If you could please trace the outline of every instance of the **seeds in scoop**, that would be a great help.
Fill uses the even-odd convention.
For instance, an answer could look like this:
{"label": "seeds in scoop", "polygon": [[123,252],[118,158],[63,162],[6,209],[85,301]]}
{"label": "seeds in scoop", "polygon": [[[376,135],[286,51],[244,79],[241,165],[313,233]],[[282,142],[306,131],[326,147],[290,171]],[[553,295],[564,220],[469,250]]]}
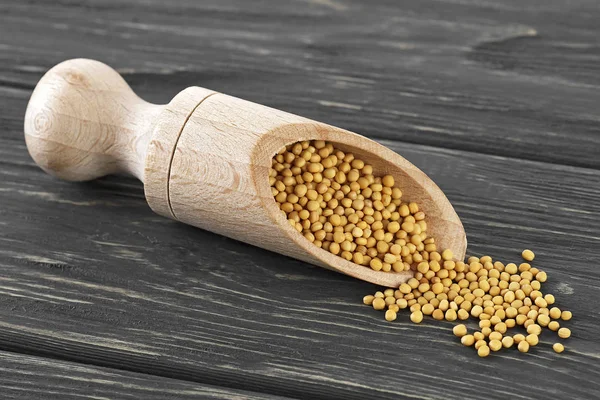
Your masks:
{"label": "seeds in scoop", "polygon": [[571,332],[570,329],[566,328],[560,328],[558,331],[558,336],[563,339],[569,338],[571,336]]}
{"label": "seeds in scoop", "polygon": [[459,324],[454,327],[453,330],[454,335],[458,337],[462,337],[466,335],[467,333],[467,327],[463,324]]}
{"label": "seeds in scoop", "polygon": [[[299,142],[286,146],[272,159],[269,177],[274,198],[291,225],[312,243],[333,254],[376,271],[397,272],[409,270],[412,264],[427,260],[435,259],[435,240],[427,235],[426,215],[416,203],[403,201],[401,189],[397,187],[393,176],[387,175],[380,177],[373,174],[373,167],[353,155],[336,149],[333,144],[320,140]],[[452,252],[446,249],[442,260],[451,260]]]}
{"label": "seeds in scoop", "polygon": [[564,350],[564,345],[563,345],[560,343],[555,343],[553,346],[553,350],[557,353],[562,353]]}

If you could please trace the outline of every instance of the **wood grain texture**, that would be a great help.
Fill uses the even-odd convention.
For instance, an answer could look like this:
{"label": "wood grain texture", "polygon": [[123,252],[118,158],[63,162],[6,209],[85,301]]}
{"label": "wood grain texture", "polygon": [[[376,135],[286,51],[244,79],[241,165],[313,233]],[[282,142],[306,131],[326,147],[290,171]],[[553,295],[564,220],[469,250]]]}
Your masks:
{"label": "wood grain texture", "polygon": [[[518,261],[521,248],[530,247],[537,253],[536,264],[549,272],[548,291],[556,294],[559,306],[574,311],[573,334],[562,357],[554,354],[549,345],[556,339],[551,335],[542,336],[542,345],[526,356],[509,350],[482,361],[452,338],[451,324],[427,321],[420,326],[409,323],[407,313],[401,313],[396,323],[385,323],[383,315],[359,303],[363,295],[375,290],[374,286],[155,216],[145,205],[140,184],[119,177],[86,184],[68,184],[31,170],[26,176],[17,172],[34,164],[18,151],[3,169],[4,184],[0,200],[10,211],[1,220],[11,228],[2,232],[0,324],[1,347],[164,376],[273,394],[324,399],[377,397],[478,398],[479,382],[494,376],[486,391],[490,398],[522,396],[536,379],[535,393],[528,392],[526,396],[589,398],[600,389],[597,332],[600,274],[593,262],[599,255],[597,219],[600,196],[600,175],[599,171],[389,142],[438,181],[456,206],[469,234],[472,254],[488,253],[505,261]],[[431,387],[432,371],[441,371],[436,385]],[[506,173],[508,163],[520,174]],[[27,210],[17,206],[27,201]]]}
{"label": "wood grain texture", "polygon": [[0,81],[11,87],[32,87],[46,69],[65,59],[79,57],[98,59],[134,75],[133,79],[151,92],[149,100],[169,98],[192,83],[373,137],[596,168],[600,163],[589,147],[600,147],[597,105],[600,101],[597,67],[600,61],[600,45],[596,21],[599,13],[596,0],[563,1],[473,0],[466,1],[444,0],[421,2],[384,0],[373,6],[360,0],[295,0],[281,4],[272,0],[258,2],[249,7],[244,0],[184,0],[166,3],[159,0],[97,1],[76,2],[1,2]]}
{"label": "wood grain texture", "polygon": [[252,399],[277,400],[286,398],[257,393],[241,391],[146,375],[32,356],[0,351],[0,391],[3,399],[47,400],[92,399],[146,399],[150,400],[177,399],[208,399],[241,400]]}
{"label": "wood grain texture", "polygon": [[[254,1],[252,9],[243,0],[161,2],[157,1],[0,2],[0,312],[0,348],[256,392],[319,399],[408,398],[479,399],[482,383],[489,398],[596,398],[600,390],[598,319],[600,273],[594,262],[600,257],[600,192],[598,116],[599,46],[597,1],[584,1],[379,1],[376,6],[357,0]],[[482,361],[452,338],[449,324],[428,321],[417,327],[403,313],[392,325],[359,301],[376,287],[156,216],[145,206],[141,184],[125,178],[109,178],[95,183],[67,184],[43,174],[28,157],[22,137],[23,112],[35,83],[49,66],[70,57],[95,57],[119,68],[141,98],[157,103],[167,102],[184,87],[196,84],[352,130],[380,140],[429,174],[449,196],[466,228],[470,252],[516,261],[524,246],[537,252],[536,264],[550,272],[546,289],[555,294],[560,306],[574,311],[573,334],[560,357],[551,352],[552,335],[542,336],[542,345],[526,356],[509,350]]]}

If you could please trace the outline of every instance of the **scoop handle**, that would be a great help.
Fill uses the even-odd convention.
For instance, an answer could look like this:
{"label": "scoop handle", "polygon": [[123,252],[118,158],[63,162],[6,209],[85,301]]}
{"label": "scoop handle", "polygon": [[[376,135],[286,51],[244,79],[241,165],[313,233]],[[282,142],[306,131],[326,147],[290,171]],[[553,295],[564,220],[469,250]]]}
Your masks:
{"label": "scoop handle", "polygon": [[46,73],[35,88],[27,108],[24,124],[25,138],[29,152],[36,163],[46,172],[63,179],[73,181],[85,181],[116,173],[126,173],[143,180],[146,152],[156,118],[163,111],[164,106],[148,103],[137,96],[117,72],[103,63],[87,59],[73,59],[58,64]]}

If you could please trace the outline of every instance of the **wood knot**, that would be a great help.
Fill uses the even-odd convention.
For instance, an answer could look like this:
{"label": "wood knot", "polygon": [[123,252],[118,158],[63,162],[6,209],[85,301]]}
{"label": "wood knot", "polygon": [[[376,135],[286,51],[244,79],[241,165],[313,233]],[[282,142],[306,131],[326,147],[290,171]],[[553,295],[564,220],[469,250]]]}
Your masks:
{"label": "wood knot", "polygon": [[79,72],[75,70],[69,70],[63,75],[66,82],[72,85],[83,86],[87,87],[91,86],[89,81],[87,77],[82,73]]}
{"label": "wood knot", "polygon": [[51,124],[51,120],[48,115],[46,111],[47,110],[40,110],[36,115],[34,119],[34,128],[35,132],[39,133],[48,131],[50,128]]}

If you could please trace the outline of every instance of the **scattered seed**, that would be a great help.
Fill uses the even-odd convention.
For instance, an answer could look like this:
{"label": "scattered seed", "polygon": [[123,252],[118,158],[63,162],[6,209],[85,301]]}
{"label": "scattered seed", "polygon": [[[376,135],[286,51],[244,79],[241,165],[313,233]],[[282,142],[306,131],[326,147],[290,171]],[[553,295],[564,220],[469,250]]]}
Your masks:
{"label": "scattered seed", "polygon": [[569,338],[571,336],[571,332],[570,329],[566,328],[560,328],[558,331],[558,336],[563,339]]}
{"label": "scattered seed", "polygon": [[564,345],[563,345],[560,343],[555,343],[553,346],[553,350],[557,353],[562,353],[564,350]]}
{"label": "scattered seed", "polygon": [[454,335],[458,337],[462,337],[466,335],[467,333],[467,329],[466,325],[462,324],[461,324],[454,326],[453,331]]}
{"label": "scattered seed", "polygon": [[530,250],[526,249],[527,250],[523,250],[522,255],[523,259],[530,262],[535,258],[535,254]]}

